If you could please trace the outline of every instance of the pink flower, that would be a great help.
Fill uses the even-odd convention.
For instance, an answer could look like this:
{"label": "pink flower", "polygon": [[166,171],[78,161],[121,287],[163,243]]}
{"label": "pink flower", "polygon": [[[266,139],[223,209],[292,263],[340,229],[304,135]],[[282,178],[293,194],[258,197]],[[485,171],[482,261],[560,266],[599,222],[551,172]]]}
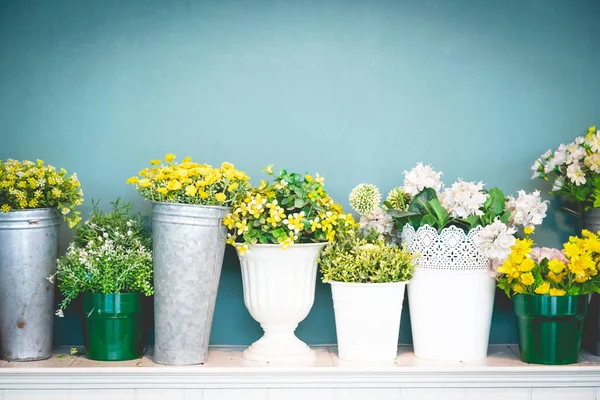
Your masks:
{"label": "pink flower", "polygon": [[536,247],[531,250],[531,254],[532,258],[536,263],[540,263],[543,259],[547,259],[549,261],[553,259],[557,259],[561,261],[567,265],[568,262],[564,255],[562,251],[554,248],[541,247],[543,248]]}

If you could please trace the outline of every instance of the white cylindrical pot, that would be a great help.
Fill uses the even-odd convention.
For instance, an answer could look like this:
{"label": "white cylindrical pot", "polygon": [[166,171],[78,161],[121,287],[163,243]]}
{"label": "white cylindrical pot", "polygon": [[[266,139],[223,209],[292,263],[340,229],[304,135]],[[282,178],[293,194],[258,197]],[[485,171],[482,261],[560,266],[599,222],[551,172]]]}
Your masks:
{"label": "white cylindrical pot", "polygon": [[251,245],[249,251],[239,256],[241,265],[245,305],[253,318],[260,323],[264,331],[264,335],[243,352],[243,358],[248,360],[273,363],[310,364],[315,361],[316,355],[307,345],[296,337],[294,332],[299,322],[306,318],[314,302],[318,255],[326,243],[317,243],[313,244],[295,244],[283,251],[280,245]]}
{"label": "white cylindrical pot", "polygon": [[416,231],[407,224],[402,231],[402,240],[409,252],[419,255],[413,277],[408,286],[408,295],[414,351],[415,357],[434,360],[463,361],[486,359],[495,293],[495,281],[488,273],[491,261],[482,254],[475,241],[482,229],[478,227],[466,234],[460,229],[455,227],[445,228],[438,234],[437,230],[428,226],[421,227]]}
{"label": "white cylindrical pot", "polygon": [[338,346],[338,355],[340,359],[358,362],[393,362],[397,356],[398,341],[403,300],[407,282],[383,283],[353,283],[329,282],[331,285],[335,317]]}

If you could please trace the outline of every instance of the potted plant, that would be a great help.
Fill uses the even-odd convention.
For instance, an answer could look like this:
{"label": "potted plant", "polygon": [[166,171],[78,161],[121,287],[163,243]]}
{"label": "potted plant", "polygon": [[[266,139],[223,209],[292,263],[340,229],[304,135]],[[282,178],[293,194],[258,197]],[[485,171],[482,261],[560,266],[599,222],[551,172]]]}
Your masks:
{"label": "potted plant", "polygon": [[[229,230],[228,243],[234,245],[240,258],[245,304],[253,318],[259,322],[265,335],[243,352],[243,357],[249,360],[276,363],[294,363],[309,364],[315,361],[315,353],[294,335],[295,328],[308,314],[314,301],[318,257],[321,250],[327,243],[335,240],[337,231],[356,225],[353,216],[343,213],[341,206],[333,201],[323,188],[323,177],[302,176],[282,170],[272,183],[263,181],[242,199],[233,205],[233,211],[225,218],[224,223]],[[264,170],[273,176],[272,165]]]}
{"label": "potted plant", "polygon": [[12,361],[23,361],[47,359],[51,356],[53,321],[54,315],[53,311],[54,287],[46,278],[55,272],[58,249],[58,233],[61,214],[72,228],[80,219],[79,213],[75,208],[83,203],[83,195],[77,175],[68,175],[66,170],[47,165],[40,159],[35,162],[8,160],[0,162],[0,273],[2,277],[0,281],[0,358]]}
{"label": "potted plant", "polygon": [[375,240],[360,238],[355,230],[349,230],[324,249],[319,260],[324,281],[331,285],[334,306],[339,358],[350,361],[363,362],[390,362],[396,360],[401,315],[405,289],[414,269],[414,260],[412,255],[399,247],[386,243],[381,238]]}
{"label": "potted plant", "polygon": [[543,248],[532,248],[533,242],[529,237],[518,239],[511,249],[511,253],[498,270],[498,286],[513,298],[514,309],[517,317],[521,360],[528,363],[543,364],[569,364],[578,362],[583,329],[583,323],[588,304],[587,294],[600,292],[600,278],[597,267],[597,261],[600,254],[600,237],[587,230],[582,230],[582,237],[571,237],[562,250]]}
{"label": "potted plant", "polygon": [[151,167],[141,170],[138,177],[128,178],[127,183],[131,184],[148,200],[152,201],[153,261],[155,281],[154,311],[155,315],[155,346],[154,361],[162,364],[183,365],[204,363],[207,355],[212,321],[225,248],[226,230],[222,223],[223,219],[231,210],[230,206],[244,197],[249,185],[249,177],[230,163],[225,162],[218,168],[192,162],[189,156],[177,164],[174,154],[168,154],[164,160],[151,160]]}
{"label": "potted plant", "polygon": [[[482,182],[467,182],[460,180],[445,189],[441,177],[441,173],[419,163],[412,171],[405,171],[404,187],[394,189],[382,206],[392,219],[396,229],[391,231],[390,237],[399,237],[407,250],[418,256],[413,277],[408,285],[408,294],[415,356],[428,359],[458,361],[486,358],[495,292],[494,270],[510,251],[517,227],[524,226],[528,231],[543,221],[547,207],[537,192],[530,194],[520,191],[517,198],[507,197],[497,188],[486,190]],[[367,193],[352,193],[350,204],[368,220],[372,211],[376,209],[377,201],[366,201]],[[439,301],[431,301],[434,294]]]}
{"label": "potted plant", "polygon": [[[566,204],[563,208],[581,219],[583,228],[595,233],[600,232],[600,130],[593,126],[588,129],[587,135],[578,137],[572,143],[559,145],[555,151],[548,150],[535,161],[531,168],[533,172],[532,179],[539,178],[547,181],[553,185],[549,193],[562,197]],[[586,328],[584,332],[584,345],[593,353],[600,354],[600,296],[592,295],[589,312],[586,318]]]}
{"label": "potted plant", "polygon": [[141,295],[148,296],[153,295],[151,237],[145,230],[140,218],[131,214],[132,203],[123,203],[118,199],[112,203],[112,210],[108,212],[99,211],[98,202],[93,202],[93,208],[88,220],[77,228],[74,238],[65,255],[59,259],[56,275],[59,288],[64,297],[57,312],[59,316],[63,316],[63,311],[79,294],[83,294],[84,328],[84,338],[86,354],[89,359],[105,361],[119,361],[140,358],[143,354],[143,341]]}

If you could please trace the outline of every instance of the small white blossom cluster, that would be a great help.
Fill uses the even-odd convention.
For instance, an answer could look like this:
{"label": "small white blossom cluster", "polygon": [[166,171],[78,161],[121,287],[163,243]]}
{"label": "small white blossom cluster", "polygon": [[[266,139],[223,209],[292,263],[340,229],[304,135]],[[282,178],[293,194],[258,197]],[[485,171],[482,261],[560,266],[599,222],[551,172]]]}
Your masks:
{"label": "small white blossom cluster", "polygon": [[487,199],[487,195],[483,190],[483,183],[467,182],[460,180],[452,184],[450,188],[445,189],[440,195],[440,201],[442,205],[449,213],[451,217],[466,218],[472,215],[483,216],[482,208]]}
{"label": "small white blossom cluster", "polygon": [[393,243],[394,245],[397,241],[397,235],[395,231],[395,225],[392,217],[388,214],[386,210],[380,207],[378,207],[371,213],[361,216],[359,222],[360,228],[360,232],[363,237],[366,237],[374,233],[388,243]]}
{"label": "small white blossom cluster", "polygon": [[404,191],[412,196],[414,196],[426,188],[433,188],[436,192],[440,191],[443,185],[441,178],[442,172],[437,172],[429,165],[423,165],[422,163],[418,163],[412,170],[403,172],[404,176]]}
{"label": "small white blossom cluster", "polygon": [[479,236],[476,240],[477,245],[481,248],[482,252],[488,257],[494,260],[503,260],[507,258],[511,251],[511,247],[515,244],[516,240],[514,236],[517,230],[496,219],[493,223],[483,228]]}
{"label": "small white blossom cluster", "polygon": [[523,226],[527,228],[532,228],[536,225],[540,225],[546,216],[547,206],[548,201],[542,201],[539,189],[529,194],[522,190],[519,190],[517,199],[509,195],[506,205],[511,214],[509,222],[513,225]]}

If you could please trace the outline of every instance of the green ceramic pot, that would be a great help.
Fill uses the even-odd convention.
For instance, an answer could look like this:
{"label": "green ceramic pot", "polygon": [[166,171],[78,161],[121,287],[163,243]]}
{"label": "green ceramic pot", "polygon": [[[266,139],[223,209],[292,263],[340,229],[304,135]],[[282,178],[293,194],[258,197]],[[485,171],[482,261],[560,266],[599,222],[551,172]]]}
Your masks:
{"label": "green ceramic pot", "polygon": [[519,344],[520,348],[520,359],[525,363],[557,365],[570,364],[578,362],[581,344],[584,318],[588,308],[587,296],[558,296],[536,295],[514,295],[513,300],[514,309],[517,316]]}
{"label": "green ceramic pot", "polygon": [[84,293],[83,297],[84,305],[84,338],[86,354],[89,359],[103,361],[119,361],[135,359],[143,356],[143,338],[141,300],[139,293],[104,294],[92,293]]}

